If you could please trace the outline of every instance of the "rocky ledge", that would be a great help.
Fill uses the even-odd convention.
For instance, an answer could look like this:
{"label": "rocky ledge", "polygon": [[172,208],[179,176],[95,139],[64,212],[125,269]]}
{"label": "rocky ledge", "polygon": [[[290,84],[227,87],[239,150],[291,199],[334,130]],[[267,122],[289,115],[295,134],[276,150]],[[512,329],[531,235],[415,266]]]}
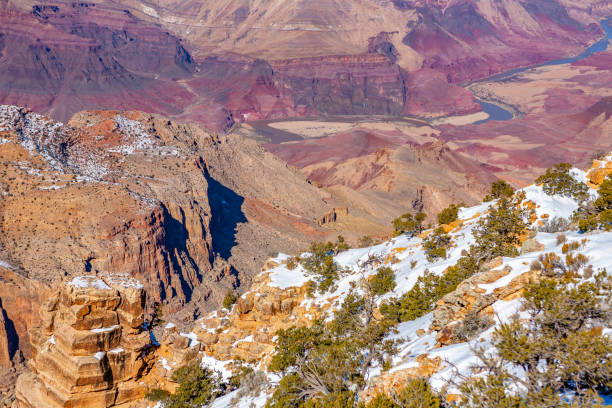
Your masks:
{"label": "rocky ledge", "polygon": [[63,284],[41,307],[41,325],[33,328],[31,333],[33,357],[29,364],[31,371],[23,374],[17,379],[15,408],[93,407],[110,407],[121,406],[142,398],[148,389],[140,379],[150,368],[151,345],[149,334],[144,328],[143,311],[146,296],[142,284],[126,275],[114,274],[101,276],[79,276]]}

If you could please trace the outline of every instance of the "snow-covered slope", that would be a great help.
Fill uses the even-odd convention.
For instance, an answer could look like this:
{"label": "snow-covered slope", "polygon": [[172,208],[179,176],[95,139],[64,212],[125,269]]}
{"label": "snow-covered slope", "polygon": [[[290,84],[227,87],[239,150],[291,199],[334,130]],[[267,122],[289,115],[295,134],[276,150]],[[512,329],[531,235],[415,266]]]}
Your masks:
{"label": "snow-covered slope", "polygon": [[[251,291],[245,294],[231,312],[219,311],[198,322],[195,330],[209,355],[202,362],[212,368],[227,370],[232,364],[220,357],[219,350],[234,347],[246,342],[252,350],[258,349],[262,352],[252,361],[252,365],[265,370],[268,359],[273,351],[274,338],[271,329],[306,324],[316,317],[331,317],[332,311],[341,304],[348,293],[362,279],[375,272],[374,268],[364,268],[363,263],[375,255],[395,271],[397,287],[386,297],[399,296],[409,291],[426,271],[439,274],[455,264],[474,242],[472,232],[479,220],[487,214],[494,201],[473,207],[460,209],[459,220],[446,227],[452,239],[452,245],[445,259],[429,263],[422,247],[423,239],[430,231],[414,237],[402,235],[372,247],[348,250],[337,255],[334,259],[345,271],[330,291],[310,297],[304,295],[301,289],[312,277],[299,265],[292,269],[286,267],[290,256],[281,254],[270,260]],[[564,256],[558,234],[537,231],[545,222],[556,217],[568,219],[578,207],[576,200],[567,197],[546,195],[541,186],[532,185],[522,190],[524,196],[521,205],[530,211],[529,222],[533,230],[529,237],[529,245],[524,244],[519,256],[497,259],[490,268],[461,285],[484,299],[490,299],[487,311],[493,316],[495,324],[469,342],[450,344],[441,340],[441,332],[435,329],[435,311],[413,321],[401,323],[392,338],[400,340],[399,353],[394,357],[391,369],[382,373],[380,369],[371,371],[369,382],[371,388],[380,387],[380,383],[406,375],[427,374],[433,387],[439,389],[448,384],[448,380],[458,372],[470,376],[472,367],[478,360],[473,351],[473,346],[490,348],[491,335],[497,326],[521,311],[520,287],[533,272],[530,266],[540,255],[551,252]],[[563,232],[568,243],[579,242],[581,253],[588,257],[588,262],[595,271],[612,266],[612,232],[599,231],[585,234],[570,230]],[[263,406],[266,400],[265,395],[240,397],[236,394],[230,394],[215,401],[214,408],[229,406],[231,401],[242,406]],[[289,298],[295,302],[292,306],[267,313],[266,299],[277,299],[280,294],[287,294],[286,298],[281,297],[277,304],[284,305]],[[597,195],[591,174],[575,169],[571,172],[576,180],[591,184],[590,194]],[[252,324],[249,329],[244,329],[244,321],[263,318],[266,324],[262,328]],[[608,156],[605,160],[595,163],[594,168],[612,169],[612,156]],[[223,336],[231,336],[231,345]],[[267,342],[271,346],[266,348],[259,347]],[[279,380],[270,374],[271,382]],[[225,341],[228,347],[218,347]],[[264,333],[268,340],[262,340]]]}

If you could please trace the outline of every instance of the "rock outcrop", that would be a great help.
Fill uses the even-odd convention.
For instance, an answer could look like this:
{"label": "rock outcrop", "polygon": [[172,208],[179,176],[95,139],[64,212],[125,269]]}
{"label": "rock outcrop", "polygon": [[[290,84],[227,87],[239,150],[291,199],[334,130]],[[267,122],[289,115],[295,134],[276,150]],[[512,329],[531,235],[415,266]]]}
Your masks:
{"label": "rock outcrop", "polygon": [[304,176],[250,141],[237,136],[217,137],[194,125],[177,124],[167,119],[138,112],[81,112],[65,125],[18,107],[0,106],[0,113],[0,278],[0,296],[3,306],[19,337],[19,348],[26,358],[31,356],[27,329],[38,323],[38,308],[46,296],[68,274],[113,270],[127,273],[141,281],[147,290],[149,303],[164,302],[166,313],[181,312],[179,319],[190,321],[193,317],[214,308],[228,289],[248,284],[272,252],[294,252],[334,231],[319,228],[315,220],[337,204],[330,194],[308,183]]}
{"label": "rock outcrop", "polygon": [[345,207],[341,207],[343,208],[335,208],[330,212],[319,218],[317,221],[319,225],[323,225],[336,222],[339,218],[350,215],[349,214],[349,209]]}
{"label": "rock outcrop", "polygon": [[[375,219],[380,226],[362,230],[363,234],[378,235],[388,229],[392,220],[409,210],[419,211],[423,209],[432,216],[453,202],[477,203],[495,179],[488,169],[452,150],[449,145],[429,136],[436,131],[422,124],[402,123],[362,123],[352,129],[316,139],[307,139],[297,142],[267,145],[268,149],[292,165],[298,166],[309,179],[324,186],[349,200],[351,212],[355,217],[363,216],[362,210],[370,220]],[[368,222],[354,220],[355,224],[367,228]]]}
{"label": "rock outcrop", "polygon": [[275,287],[270,284],[269,274],[263,273],[254,280],[252,289],[243,296],[239,298],[231,311],[219,310],[197,322],[194,330],[206,353],[219,360],[241,360],[265,368],[275,348],[274,336],[278,330],[287,328],[291,326],[310,325],[312,319],[321,312],[316,308],[305,308],[301,303],[305,299],[307,291],[305,286],[283,289]]}
{"label": "rock outcrop", "polygon": [[275,336],[278,331],[293,326],[308,326],[333,305],[326,302],[322,304],[307,304],[303,302],[307,297],[307,285],[280,288],[276,286],[270,276],[272,269],[280,265],[270,260],[263,269],[262,273],[256,276],[251,289],[238,299],[231,310],[221,308],[196,321],[191,332],[187,333],[180,332],[175,324],[169,322],[164,329],[160,348],[156,352],[156,373],[160,386],[171,391],[177,385],[167,380],[175,370],[193,360],[197,355],[205,361],[217,361],[219,365],[215,368],[228,372],[240,366],[241,362],[251,364],[261,370],[265,370],[276,347]]}
{"label": "rock outcrop", "polygon": [[151,349],[149,333],[143,329],[143,315],[146,295],[142,284],[126,275],[116,274],[101,276],[78,276],[67,282],[41,306],[41,325],[32,329],[31,336],[34,356],[30,363],[31,372],[23,374],[18,378],[16,389],[16,404],[17,408],[102,407],[120,406],[143,397],[147,389],[139,379],[150,367],[149,353]]}
{"label": "rock outcrop", "polygon": [[18,348],[18,339],[13,325],[7,315],[0,301],[0,367],[12,367],[12,359]]}
{"label": "rock outcrop", "polygon": [[457,323],[461,321],[470,312],[485,316],[493,317],[493,310],[490,306],[500,300],[511,300],[521,296],[525,284],[538,275],[530,270],[511,280],[508,284],[490,291],[484,289],[479,285],[486,285],[497,281],[512,271],[508,267],[500,268],[502,259],[498,259],[498,267],[478,274],[464,281],[451,293],[442,298],[436,305],[433,314],[433,321],[430,329],[438,332],[437,341],[442,346],[464,341],[457,338],[454,329]]}

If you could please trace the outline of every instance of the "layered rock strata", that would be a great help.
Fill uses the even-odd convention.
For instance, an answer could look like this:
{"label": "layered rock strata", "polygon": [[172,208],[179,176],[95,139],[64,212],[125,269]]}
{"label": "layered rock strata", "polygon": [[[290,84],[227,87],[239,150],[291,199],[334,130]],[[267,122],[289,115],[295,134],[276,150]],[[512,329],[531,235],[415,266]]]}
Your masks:
{"label": "layered rock strata", "polygon": [[148,332],[143,329],[143,314],[146,296],[143,287],[139,282],[124,275],[114,274],[101,277],[91,276],[78,276],[65,284],[45,302],[40,311],[42,324],[32,329],[31,334],[34,356],[30,363],[31,372],[22,375],[18,378],[16,388],[16,408],[100,407],[120,406],[143,397],[147,388],[138,380],[149,368],[150,337]]}
{"label": "layered rock strata", "polygon": [[[337,204],[328,193],[308,183],[304,176],[250,141],[237,136],[217,137],[194,125],[185,125],[140,112],[81,112],[65,125],[18,107],[0,105],[0,288],[0,294],[8,325],[14,328],[19,338],[17,346],[26,358],[31,358],[27,329],[38,324],[38,309],[47,295],[69,274],[84,274],[120,270],[141,281],[147,290],[149,307],[154,302],[165,303],[165,314],[181,311],[180,319],[191,321],[196,316],[215,307],[228,289],[248,284],[268,256],[278,251],[294,252],[332,232],[317,225],[316,220]],[[0,355],[15,354],[15,344],[0,340]],[[7,366],[7,357],[0,359],[0,365]]]}

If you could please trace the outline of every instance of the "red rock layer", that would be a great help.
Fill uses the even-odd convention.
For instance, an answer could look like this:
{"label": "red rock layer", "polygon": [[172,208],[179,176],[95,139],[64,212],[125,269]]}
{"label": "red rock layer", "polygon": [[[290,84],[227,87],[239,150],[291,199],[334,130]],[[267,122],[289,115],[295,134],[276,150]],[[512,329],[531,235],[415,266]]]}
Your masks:
{"label": "red rock layer", "polygon": [[577,10],[576,14],[570,15],[568,8],[556,0],[546,1],[535,0],[506,2],[485,5],[482,1],[473,0],[461,1],[412,1],[404,2],[418,8],[419,20],[402,41],[424,57],[423,67],[432,68],[445,73],[452,82],[469,81],[485,77],[517,67],[531,65],[578,53],[587,45],[604,35],[603,29],[594,18],[584,18],[585,10]]}

